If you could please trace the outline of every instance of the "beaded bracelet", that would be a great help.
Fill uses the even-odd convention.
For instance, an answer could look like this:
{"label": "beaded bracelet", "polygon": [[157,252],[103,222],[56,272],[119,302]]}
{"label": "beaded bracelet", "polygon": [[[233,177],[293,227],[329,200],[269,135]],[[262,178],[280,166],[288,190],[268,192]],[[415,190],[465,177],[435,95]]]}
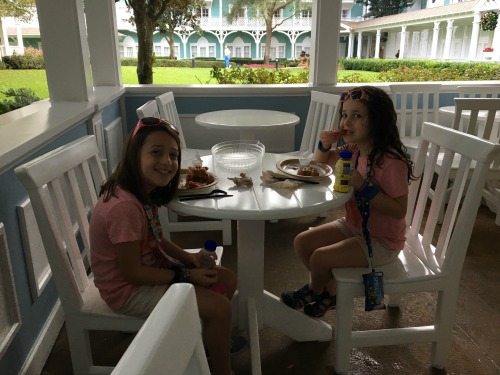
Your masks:
{"label": "beaded bracelet", "polygon": [[333,146],[329,145],[331,146],[327,148],[326,149],[323,145],[321,141],[319,141],[317,147],[319,151],[324,152],[328,152],[331,148]]}
{"label": "beaded bracelet", "polygon": [[176,283],[180,282],[185,283],[189,283],[190,281],[190,269],[188,268],[182,267],[184,268],[176,268],[172,271],[174,271],[174,276],[171,283]]}
{"label": "beaded bracelet", "polygon": [[369,180],[365,179],[362,185],[359,189],[358,192],[359,194],[364,200],[369,201],[373,199],[380,191],[380,189],[376,186]]}

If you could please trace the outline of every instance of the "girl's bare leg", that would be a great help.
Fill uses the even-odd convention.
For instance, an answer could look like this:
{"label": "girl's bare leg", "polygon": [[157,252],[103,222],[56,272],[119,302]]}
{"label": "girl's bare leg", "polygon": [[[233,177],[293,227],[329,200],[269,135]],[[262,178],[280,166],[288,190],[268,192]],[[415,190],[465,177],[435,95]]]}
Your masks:
{"label": "girl's bare leg", "polygon": [[231,324],[231,302],[227,297],[216,293],[205,287],[195,286],[197,300],[199,313],[203,323],[204,340],[207,346],[211,361],[213,370],[215,375],[231,375],[230,350]]}
{"label": "girl's bare leg", "polygon": [[326,289],[332,296],[336,294],[335,282],[331,269],[337,267],[362,267],[368,265],[363,250],[357,241],[353,238],[346,238],[342,232],[334,225],[329,223],[311,229],[301,233],[294,239],[294,247],[297,254],[301,260],[311,273],[311,281],[309,285],[312,290],[318,295]]}

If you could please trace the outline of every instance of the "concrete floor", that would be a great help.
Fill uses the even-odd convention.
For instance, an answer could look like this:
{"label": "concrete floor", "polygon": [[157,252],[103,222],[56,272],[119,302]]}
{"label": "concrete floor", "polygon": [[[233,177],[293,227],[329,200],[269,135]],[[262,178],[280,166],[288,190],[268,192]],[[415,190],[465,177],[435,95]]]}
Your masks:
{"label": "concrete floor", "polygon": [[[427,375],[462,374],[486,375],[500,374],[500,300],[498,290],[500,283],[500,227],[494,226],[494,216],[486,207],[481,207],[477,218],[463,269],[453,339],[445,370],[438,370],[430,367],[430,343],[370,348],[359,348],[352,351],[350,362],[350,374],[404,374]],[[283,375],[334,374],[333,365],[334,342],[320,342],[298,343],[278,331],[265,327],[260,334],[260,343],[263,374]],[[331,212],[328,218],[306,217],[266,224],[265,288],[277,296],[283,290],[302,286],[309,276],[297,259],[291,247],[293,237],[310,226],[314,226],[342,215],[341,211]],[[362,300],[357,301],[358,308],[354,318],[354,329],[368,327],[405,325],[407,321],[424,325],[432,324],[436,297],[432,292],[419,295],[408,295],[403,298],[400,308],[369,312],[364,312]],[[96,364],[114,365],[133,338],[133,334],[96,332],[91,335]],[[41,375],[72,375],[66,332],[63,328]],[[178,233],[173,238],[176,243],[187,248],[197,248],[208,238],[212,238],[221,243],[219,233],[199,232],[189,235]],[[249,375],[250,359],[248,350],[233,357],[233,369],[237,375]],[[236,270],[236,246],[225,246],[223,265]],[[335,313],[331,312],[322,319],[335,328]],[[236,226],[233,222],[234,243],[236,241]]]}

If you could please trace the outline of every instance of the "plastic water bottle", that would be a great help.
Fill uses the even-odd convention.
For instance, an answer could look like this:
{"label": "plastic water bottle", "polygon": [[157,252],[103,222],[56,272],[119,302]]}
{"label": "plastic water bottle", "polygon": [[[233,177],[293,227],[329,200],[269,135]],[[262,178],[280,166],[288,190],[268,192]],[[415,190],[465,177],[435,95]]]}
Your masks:
{"label": "plastic water bottle", "polygon": [[206,240],[203,247],[200,251],[200,263],[202,268],[210,269],[214,267],[216,264],[217,257],[216,250],[217,245],[216,241],[212,240]]}
{"label": "plastic water bottle", "polygon": [[340,192],[349,192],[350,186],[350,182],[352,175],[352,152],[348,150],[341,150],[340,153],[340,158],[337,162],[335,166],[335,177],[334,190]]}

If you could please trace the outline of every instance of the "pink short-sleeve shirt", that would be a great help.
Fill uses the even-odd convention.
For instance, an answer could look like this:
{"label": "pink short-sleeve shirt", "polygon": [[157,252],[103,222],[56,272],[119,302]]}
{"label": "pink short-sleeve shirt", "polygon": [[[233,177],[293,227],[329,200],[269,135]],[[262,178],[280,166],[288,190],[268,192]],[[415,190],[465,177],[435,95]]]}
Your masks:
{"label": "pink short-sleeve shirt", "polygon": [[[392,198],[400,197],[408,194],[409,189],[408,182],[408,169],[406,163],[402,160],[389,157],[384,157],[382,167],[372,166],[374,174],[370,179],[382,192]],[[370,216],[368,222],[368,226],[371,236],[377,239],[385,246],[393,250],[400,250],[404,248],[406,226],[405,219],[396,219],[382,213],[372,206],[370,210]],[[346,221],[350,229],[357,234],[361,234],[362,218],[353,196],[345,205],[346,211]],[[367,161],[367,156],[359,156],[357,169],[362,176],[366,175]]]}
{"label": "pink short-sleeve shirt", "polygon": [[91,265],[94,276],[94,282],[99,291],[101,296],[112,309],[118,310],[124,306],[130,297],[140,285],[133,284],[125,280],[118,265],[117,258],[113,244],[140,241],[141,251],[141,262],[146,265],[153,266],[157,264],[151,245],[156,244],[148,227],[147,217],[142,204],[134,195],[119,187],[115,187],[115,194],[107,202],[103,202],[103,197],[100,198],[93,212],[90,224]]}

